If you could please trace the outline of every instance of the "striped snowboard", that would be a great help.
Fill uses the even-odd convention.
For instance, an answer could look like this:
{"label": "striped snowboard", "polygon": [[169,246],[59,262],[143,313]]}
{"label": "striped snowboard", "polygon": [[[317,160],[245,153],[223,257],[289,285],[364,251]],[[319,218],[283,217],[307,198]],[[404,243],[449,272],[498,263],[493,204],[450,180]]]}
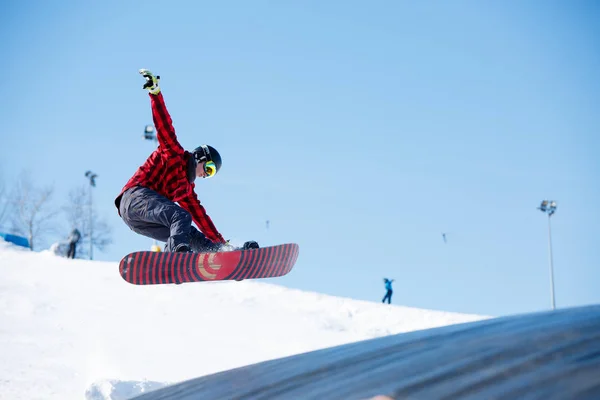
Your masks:
{"label": "striped snowboard", "polygon": [[211,281],[252,279],[283,276],[290,272],[298,258],[299,246],[294,243],[280,245],[256,249],[211,253],[178,253],[142,251],[129,254],[122,259],[119,266],[121,276],[128,282],[137,285],[143,285]]}

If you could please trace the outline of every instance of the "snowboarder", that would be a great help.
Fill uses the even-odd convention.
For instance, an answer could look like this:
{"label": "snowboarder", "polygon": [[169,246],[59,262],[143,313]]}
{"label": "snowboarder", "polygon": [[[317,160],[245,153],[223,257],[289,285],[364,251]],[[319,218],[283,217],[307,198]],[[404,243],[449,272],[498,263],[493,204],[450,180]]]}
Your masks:
{"label": "snowboarder", "polygon": [[388,303],[390,305],[393,292],[392,287],[392,283],[394,280],[395,279],[390,280],[386,278],[384,278],[384,282],[386,291],[386,293],[382,300],[382,303],[385,303],[386,299]]}
{"label": "snowboarder", "polygon": [[81,235],[78,229],[73,229],[68,238],[68,243],[69,247],[67,253],[67,258],[69,258],[74,259],[76,254],[76,247],[81,238]]}
{"label": "snowboarder", "polygon": [[[166,243],[164,252],[212,252],[233,249],[218,231],[195,194],[195,178],[209,178],[215,176],[221,168],[222,162],[221,156],[215,148],[204,144],[190,152],[183,149],[178,141],[159,86],[159,77],[142,68],[139,72],[146,80],[143,88],[149,91],[154,124],[157,133],[158,147],[125,185],[115,201],[118,213],[129,228],[137,233]],[[256,241],[249,241],[244,244],[243,249],[258,248]],[[192,226],[192,221],[198,226],[199,230]]]}

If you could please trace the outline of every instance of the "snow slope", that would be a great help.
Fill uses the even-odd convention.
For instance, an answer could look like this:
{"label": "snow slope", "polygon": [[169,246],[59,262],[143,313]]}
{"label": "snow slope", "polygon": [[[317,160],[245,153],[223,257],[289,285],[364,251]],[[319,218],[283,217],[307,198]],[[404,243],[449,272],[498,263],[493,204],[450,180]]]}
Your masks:
{"label": "snow slope", "polygon": [[0,399],[55,399],[122,400],[171,383],[262,361],[375,337],[482,319],[488,317],[426,310],[335,297],[276,286],[277,280],[247,281],[155,286],[134,286],[124,282],[118,272],[118,263],[63,259],[48,252],[33,253],[0,241]]}

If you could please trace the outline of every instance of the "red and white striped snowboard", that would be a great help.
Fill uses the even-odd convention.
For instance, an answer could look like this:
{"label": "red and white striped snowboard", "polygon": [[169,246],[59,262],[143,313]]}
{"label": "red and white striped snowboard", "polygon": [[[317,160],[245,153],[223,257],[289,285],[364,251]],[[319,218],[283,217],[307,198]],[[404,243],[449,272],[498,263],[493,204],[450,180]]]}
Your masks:
{"label": "red and white striped snowboard", "polygon": [[122,259],[119,266],[120,274],[127,282],[137,285],[163,284],[212,281],[254,279],[284,276],[290,272],[297,260],[299,252],[299,246],[294,243],[289,243],[263,248],[210,253],[178,253],[145,251],[128,254]]}

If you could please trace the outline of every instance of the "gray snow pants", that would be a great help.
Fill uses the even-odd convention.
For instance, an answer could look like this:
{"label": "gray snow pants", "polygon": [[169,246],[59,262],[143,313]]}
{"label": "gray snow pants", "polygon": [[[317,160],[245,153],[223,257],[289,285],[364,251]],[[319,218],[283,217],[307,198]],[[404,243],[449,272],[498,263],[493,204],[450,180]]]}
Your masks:
{"label": "gray snow pants", "polygon": [[137,186],[124,191],[119,206],[120,215],[127,226],[132,230],[137,233],[166,243],[164,251],[171,252],[181,245],[188,245],[195,252],[201,252],[218,251],[220,246],[207,238],[192,225],[192,218],[190,213],[167,198],[148,188]]}

